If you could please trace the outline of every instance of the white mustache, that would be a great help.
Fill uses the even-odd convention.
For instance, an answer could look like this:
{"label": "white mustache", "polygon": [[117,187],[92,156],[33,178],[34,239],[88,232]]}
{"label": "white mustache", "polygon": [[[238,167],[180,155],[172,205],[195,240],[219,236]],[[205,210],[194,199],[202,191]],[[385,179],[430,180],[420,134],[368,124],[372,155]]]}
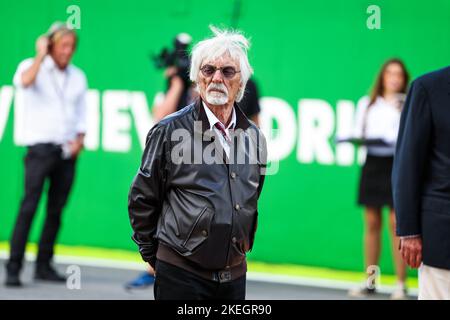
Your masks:
{"label": "white mustache", "polygon": [[224,84],[220,84],[212,83],[208,86],[207,91],[210,92],[212,90],[217,90],[221,91],[226,95],[228,96],[228,91],[225,85]]}

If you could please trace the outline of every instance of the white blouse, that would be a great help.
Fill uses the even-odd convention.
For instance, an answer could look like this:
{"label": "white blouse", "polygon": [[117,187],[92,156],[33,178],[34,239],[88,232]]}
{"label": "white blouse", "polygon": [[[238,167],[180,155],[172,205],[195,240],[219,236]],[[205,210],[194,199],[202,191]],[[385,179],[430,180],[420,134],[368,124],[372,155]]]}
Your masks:
{"label": "white blouse", "polygon": [[395,152],[395,144],[396,144],[400,121],[401,111],[399,107],[390,103],[380,96],[376,100],[368,109],[370,98],[366,96],[359,100],[356,113],[353,135],[355,138],[376,139],[382,139],[390,146],[367,146],[367,154],[377,156],[393,156]]}

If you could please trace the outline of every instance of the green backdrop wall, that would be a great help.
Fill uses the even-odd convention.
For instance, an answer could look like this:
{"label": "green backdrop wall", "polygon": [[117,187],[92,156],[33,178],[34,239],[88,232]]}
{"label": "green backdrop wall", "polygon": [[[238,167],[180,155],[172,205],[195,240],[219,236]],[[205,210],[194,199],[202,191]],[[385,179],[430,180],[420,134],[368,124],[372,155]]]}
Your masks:
{"label": "green backdrop wall", "polygon": [[[64,216],[64,225],[58,241],[65,244],[137,250],[130,238],[131,233],[127,213],[127,194],[131,180],[138,167],[142,150],[139,138],[146,124],[139,115],[148,115],[155,94],[165,88],[162,71],[154,68],[148,57],[150,52],[156,53],[180,32],[189,32],[196,42],[209,35],[208,25],[235,26],[252,39],[250,57],[264,102],[263,123],[267,133],[270,125],[283,131],[285,135],[273,145],[286,149],[277,151],[281,158],[278,173],[268,177],[260,203],[259,229],[251,259],[277,263],[291,263],[361,271],[363,266],[362,249],[363,222],[362,209],[356,205],[356,192],[360,168],[353,147],[347,146],[340,150],[332,143],[335,130],[348,130],[355,102],[367,93],[380,66],[386,59],[395,56],[403,59],[413,77],[450,64],[450,2],[446,0],[420,1],[403,0],[391,1],[328,1],[257,0],[223,1],[190,0],[144,1],[55,1],[40,1],[0,1],[0,8],[0,192],[0,242],[9,239],[22,194],[24,149],[15,137],[14,99],[9,99],[14,71],[21,60],[34,55],[34,41],[54,20],[64,20],[70,15],[65,11],[70,4],[78,5],[81,15],[80,42],[74,61],[87,75],[92,95],[91,147],[83,153],[78,163],[76,183]],[[381,29],[372,30],[367,27],[367,8],[374,3],[381,9]],[[383,238],[382,271],[392,273],[389,238],[385,227]],[[45,213],[45,196],[41,203],[31,235],[31,241],[37,241]],[[308,134],[319,128],[327,131],[326,145],[320,146]],[[126,141],[116,149],[107,136],[113,126]],[[121,106],[107,105],[118,95],[130,102]],[[113,123],[115,114],[125,119],[122,127]],[[138,94],[139,103],[132,99],[133,94]]]}

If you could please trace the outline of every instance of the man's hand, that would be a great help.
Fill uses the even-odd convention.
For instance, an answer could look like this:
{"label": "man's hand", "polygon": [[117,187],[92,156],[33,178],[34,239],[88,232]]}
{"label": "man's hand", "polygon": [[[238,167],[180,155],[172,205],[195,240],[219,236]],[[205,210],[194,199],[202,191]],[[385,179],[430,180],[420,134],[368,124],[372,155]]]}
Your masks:
{"label": "man's hand", "polygon": [[148,264],[148,272],[153,275],[155,275],[155,271],[153,267],[148,263],[147,266]]}
{"label": "man's hand", "polygon": [[77,157],[83,148],[84,144],[84,136],[83,134],[79,134],[76,140],[70,142],[69,145],[70,145],[71,155],[73,159],[77,158]]}
{"label": "man's hand", "polygon": [[422,261],[422,241],[421,237],[416,237],[412,238],[405,238],[400,240],[400,249],[402,256],[404,260],[410,267],[415,268],[419,268]]}
{"label": "man's hand", "polygon": [[36,41],[36,56],[41,59],[45,57],[45,56],[48,52],[48,48],[49,40],[47,36],[40,36]]}

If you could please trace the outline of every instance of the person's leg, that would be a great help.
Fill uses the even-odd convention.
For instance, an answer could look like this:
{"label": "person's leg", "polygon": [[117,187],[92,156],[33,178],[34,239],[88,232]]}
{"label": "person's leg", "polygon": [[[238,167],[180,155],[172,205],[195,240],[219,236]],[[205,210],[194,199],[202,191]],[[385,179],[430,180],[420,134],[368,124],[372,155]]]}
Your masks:
{"label": "person's leg", "polygon": [[[382,221],[381,208],[370,207],[366,207],[364,211],[365,228],[363,241],[365,264],[365,271],[367,275],[367,279],[363,284],[350,289],[348,294],[352,297],[357,297],[359,298],[376,292],[376,284],[375,282],[377,277],[373,273],[375,269],[370,266],[378,266],[379,259],[381,248],[381,233]],[[369,277],[373,280],[371,284],[368,283]]]}
{"label": "person's leg", "polygon": [[53,256],[54,244],[60,227],[61,215],[71,189],[73,182],[75,170],[75,160],[64,160],[56,159],[56,165],[50,174],[50,183],[48,195],[47,209],[47,213],[44,225],[39,244],[39,247],[37,259],[37,266],[48,266]]}
{"label": "person's leg", "polygon": [[369,276],[373,275],[369,271],[369,266],[378,266],[381,248],[381,237],[382,219],[381,208],[369,207],[365,207],[365,226],[366,226],[364,238],[365,258],[365,264],[367,275]]}
{"label": "person's leg", "polygon": [[392,238],[392,242],[393,258],[395,265],[396,272],[398,280],[401,283],[405,283],[406,279],[406,264],[403,259],[400,252],[399,248],[400,242],[400,238],[396,236],[396,220],[395,213],[393,209],[391,209],[390,212],[390,227]]}
{"label": "person's leg", "polygon": [[159,260],[156,263],[156,272],[154,288],[154,294],[155,300],[206,300],[211,299],[214,295],[217,287],[217,283],[203,279],[183,269],[164,262]]}
{"label": "person's leg", "polygon": [[30,148],[25,158],[25,192],[16,221],[10,242],[10,257],[7,267],[9,272],[17,272],[21,269],[22,263],[32,221],[38,205],[42,192],[46,176],[51,165],[51,161],[46,157],[44,155],[35,153],[32,148]]}

